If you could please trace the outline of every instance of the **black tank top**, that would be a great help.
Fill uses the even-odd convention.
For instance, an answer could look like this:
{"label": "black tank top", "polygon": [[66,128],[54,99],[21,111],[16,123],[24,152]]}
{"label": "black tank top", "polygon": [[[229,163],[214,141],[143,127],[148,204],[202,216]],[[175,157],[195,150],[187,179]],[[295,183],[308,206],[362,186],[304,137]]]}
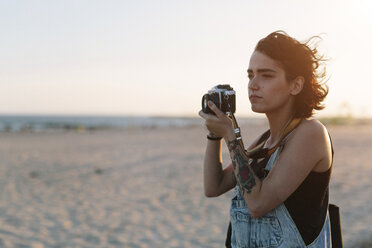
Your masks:
{"label": "black tank top", "polygon": [[[327,212],[329,197],[329,183],[332,169],[332,165],[326,172],[310,172],[309,174],[296,190],[284,201],[286,207],[302,237],[306,245],[308,245],[312,243],[318,235],[323,227]],[[260,159],[257,159],[256,161],[252,166],[257,176],[263,179],[269,172],[264,170],[270,156],[261,157],[263,155],[258,152]],[[257,143],[260,143],[265,140],[270,136],[270,131],[266,131],[261,137]],[[332,162],[334,152],[332,142],[331,140],[332,152]]]}
{"label": "black tank top", "polygon": [[323,227],[327,212],[328,207],[329,191],[328,187],[332,168],[332,165],[326,172],[311,172],[302,183],[287,199],[284,203],[287,209],[298,229],[306,245],[308,245],[312,243],[318,235]]}

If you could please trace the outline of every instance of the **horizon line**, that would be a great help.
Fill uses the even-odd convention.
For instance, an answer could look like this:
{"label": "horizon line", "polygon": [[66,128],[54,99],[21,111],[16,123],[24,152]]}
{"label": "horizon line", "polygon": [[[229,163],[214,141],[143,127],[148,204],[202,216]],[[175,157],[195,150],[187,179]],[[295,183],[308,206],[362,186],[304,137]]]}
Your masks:
{"label": "horizon line", "polygon": [[[174,115],[176,114],[128,114],[110,113],[112,114],[104,113],[95,113],[97,114],[89,113],[0,113],[0,117],[59,117],[122,117],[145,118],[202,118],[195,114],[196,115],[187,114],[179,115],[181,114]],[[347,115],[327,114],[317,115],[315,114],[312,118],[316,119],[333,118],[338,118],[361,119],[372,119],[372,116],[357,116]],[[266,117],[263,113],[261,116],[258,114],[247,115],[246,113],[242,115],[234,115],[238,118],[247,118],[262,119],[266,119]]]}

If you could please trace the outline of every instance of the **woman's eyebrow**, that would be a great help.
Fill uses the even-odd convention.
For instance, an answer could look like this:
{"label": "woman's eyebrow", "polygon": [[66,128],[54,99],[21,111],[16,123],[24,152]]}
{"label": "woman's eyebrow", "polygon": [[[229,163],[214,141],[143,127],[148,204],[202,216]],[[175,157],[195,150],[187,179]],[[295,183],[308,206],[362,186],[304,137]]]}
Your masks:
{"label": "woman's eyebrow", "polygon": [[[264,73],[268,72],[277,73],[277,71],[272,69],[266,68],[261,68],[263,69],[258,69],[257,72],[260,73]],[[252,69],[248,69],[247,72],[249,73],[253,73],[253,70]]]}
{"label": "woman's eyebrow", "polygon": [[278,72],[272,69],[264,68],[263,69],[259,69],[256,71],[260,73],[271,72],[275,73]]}

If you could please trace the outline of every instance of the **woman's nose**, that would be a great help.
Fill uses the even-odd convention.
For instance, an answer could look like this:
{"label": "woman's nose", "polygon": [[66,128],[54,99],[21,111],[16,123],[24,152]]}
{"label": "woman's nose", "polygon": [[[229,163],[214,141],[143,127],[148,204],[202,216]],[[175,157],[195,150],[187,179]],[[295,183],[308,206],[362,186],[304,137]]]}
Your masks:
{"label": "woman's nose", "polygon": [[254,77],[250,79],[248,85],[248,89],[255,90],[257,90],[259,87],[257,82],[256,77]]}

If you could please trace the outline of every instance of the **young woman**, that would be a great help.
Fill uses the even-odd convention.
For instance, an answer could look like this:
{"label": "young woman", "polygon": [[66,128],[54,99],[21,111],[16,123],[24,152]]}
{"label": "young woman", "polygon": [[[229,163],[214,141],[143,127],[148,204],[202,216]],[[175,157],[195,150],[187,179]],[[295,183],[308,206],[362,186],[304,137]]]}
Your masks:
{"label": "young woman", "polygon": [[[319,70],[322,60],[315,49],[311,49],[307,43],[301,43],[282,32],[274,32],[259,41],[250,59],[248,70],[248,92],[252,111],[266,114],[270,129],[254,141],[246,151],[241,147],[235,135],[232,120],[209,101],[208,105],[216,115],[206,114],[200,110],[199,115],[205,120],[205,124],[210,132],[204,160],[204,188],[206,197],[215,197],[235,188],[230,210],[232,231],[231,240],[231,247],[330,247],[331,239],[328,212],[328,188],[332,165],[333,150],[327,130],[319,121],[310,118],[315,110],[324,108],[321,104],[328,92],[328,88],[321,83],[325,73]],[[223,169],[221,155],[221,137],[226,141],[233,163]]]}

